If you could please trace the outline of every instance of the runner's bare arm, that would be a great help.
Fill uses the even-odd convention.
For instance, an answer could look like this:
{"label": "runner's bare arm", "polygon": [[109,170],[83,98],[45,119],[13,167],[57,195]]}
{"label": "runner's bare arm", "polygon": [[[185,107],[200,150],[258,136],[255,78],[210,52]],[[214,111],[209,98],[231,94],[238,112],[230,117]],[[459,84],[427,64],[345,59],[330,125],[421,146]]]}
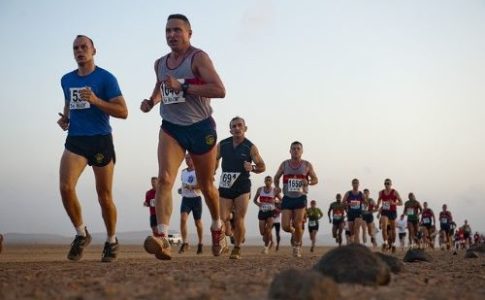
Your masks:
{"label": "runner's bare arm", "polygon": [[282,162],[273,178],[274,185],[277,190],[277,191],[281,191],[280,186],[279,187],[281,177],[283,174],[283,164]]}
{"label": "runner's bare arm", "polygon": [[161,101],[161,94],[160,89],[161,83],[158,79],[158,69],[159,59],[157,59],[154,64],[154,68],[156,76],[156,82],[153,90],[151,95],[149,99],[145,99],[141,102],[140,109],[143,112],[148,112],[157,104]]}
{"label": "runner's bare arm", "polygon": [[200,52],[194,55],[194,59],[192,67],[194,74],[204,83],[200,85],[191,84],[188,88],[186,93],[209,98],[225,98],[225,88],[217,72],[216,71],[212,62],[208,55],[204,52]]}
{"label": "runner's bare arm", "polygon": [[69,107],[65,101],[64,109],[63,107],[63,113],[58,113],[58,114],[60,117],[58,121],[57,122],[61,129],[65,131],[68,129],[69,125]]}
{"label": "runner's bare arm", "polygon": [[348,202],[349,192],[346,192],[344,195],[344,196],[342,200],[342,202],[347,209],[348,207]]}
{"label": "runner's bare arm", "polygon": [[379,195],[378,197],[378,201],[376,206],[376,210],[379,210],[380,208],[380,207],[382,200],[382,191],[380,191],[378,195]]}
{"label": "runner's bare arm", "polygon": [[313,167],[311,163],[308,162],[309,169],[308,172],[309,179],[310,179],[308,183],[310,185],[316,185],[318,183],[318,179]]}
{"label": "runner's bare arm", "polygon": [[399,206],[403,205],[403,203],[402,198],[401,198],[399,193],[396,191],[396,196],[398,200],[397,206]]}
{"label": "runner's bare arm", "polygon": [[109,115],[116,118],[126,119],[128,115],[128,110],[123,96],[114,97],[108,101],[104,101],[100,99],[89,89],[84,89],[80,91],[81,99],[87,101]]}
{"label": "runner's bare arm", "polygon": [[261,188],[260,186],[257,190],[257,191],[253,199],[254,204],[257,204],[255,205],[260,206],[260,203],[258,201],[259,195],[260,197]]}
{"label": "runner's bare arm", "polygon": [[265,163],[259,153],[259,151],[256,145],[252,145],[250,152],[251,158],[255,164],[254,168],[253,166],[251,170],[251,171],[257,174],[264,172],[266,169]]}
{"label": "runner's bare arm", "polygon": [[218,143],[216,147],[216,163],[214,172],[216,172],[219,166],[219,162],[221,158],[220,147],[220,143]]}

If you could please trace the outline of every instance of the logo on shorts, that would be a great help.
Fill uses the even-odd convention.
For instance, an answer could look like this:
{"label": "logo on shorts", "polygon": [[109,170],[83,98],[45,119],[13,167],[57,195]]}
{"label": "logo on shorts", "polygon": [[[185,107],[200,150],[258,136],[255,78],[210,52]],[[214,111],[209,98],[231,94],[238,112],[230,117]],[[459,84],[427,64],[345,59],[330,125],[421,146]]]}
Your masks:
{"label": "logo on shorts", "polygon": [[98,164],[102,163],[104,159],[104,155],[101,153],[97,153],[94,158],[95,158],[97,164]]}
{"label": "logo on shorts", "polygon": [[207,146],[208,145],[213,145],[215,142],[216,138],[212,135],[207,135],[205,138]]}

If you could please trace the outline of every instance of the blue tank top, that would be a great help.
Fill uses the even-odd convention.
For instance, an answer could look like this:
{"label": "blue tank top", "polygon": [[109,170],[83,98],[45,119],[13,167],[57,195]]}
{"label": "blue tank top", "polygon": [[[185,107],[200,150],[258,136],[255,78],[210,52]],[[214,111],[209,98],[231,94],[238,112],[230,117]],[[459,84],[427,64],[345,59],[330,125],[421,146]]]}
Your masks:
{"label": "blue tank top", "polygon": [[364,200],[364,196],[362,192],[359,191],[357,195],[353,194],[352,190],[351,192],[350,190],[348,193],[347,203],[348,203],[349,210],[356,211],[361,211],[362,209],[362,205]]}
{"label": "blue tank top", "polygon": [[82,101],[79,96],[79,91],[87,86],[95,93],[97,97],[104,101],[108,101],[114,98],[122,95],[116,78],[109,72],[101,68],[96,66],[95,70],[91,73],[85,76],[78,75],[77,70],[71,72],[64,75],[61,80],[61,86],[63,90],[66,105],[70,108],[69,113],[70,123],[69,121],[68,135],[73,136],[82,136],[105,135],[110,134],[112,130],[109,121],[109,115],[93,105],[91,105],[86,101]]}

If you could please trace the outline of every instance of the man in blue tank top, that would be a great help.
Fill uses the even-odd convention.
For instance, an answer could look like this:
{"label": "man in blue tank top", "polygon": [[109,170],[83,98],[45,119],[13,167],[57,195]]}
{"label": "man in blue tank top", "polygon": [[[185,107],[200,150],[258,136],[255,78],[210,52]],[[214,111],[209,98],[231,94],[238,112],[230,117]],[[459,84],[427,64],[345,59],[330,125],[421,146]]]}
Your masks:
{"label": "man in blue tank top", "polygon": [[234,117],[230,122],[230,132],[232,136],[221,141],[217,147],[217,162],[222,159],[221,167],[222,171],[219,184],[219,191],[221,210],[221,218],[225,222],[226,228],[225,235],[231,235],[230,214],[234,208],[234,247],[230,255],[230,259],[240,259],[240,248],[245,238],[245,227],[244,220],[249,202],[251,189],[250,172],[257,173],[265,172],[265,164],[259,153],[258,148],[250,141],[245,136],[247,129],[244,119],[240,117]]}
{"label": "man in blue tank top", "polygon": [[68,132],[65,144],[65,149],[60,162],[60,190],[63,204],[70,219],[76,230],[76,235],[68,255],[68,259],[76,261],[81,259],[84,248],[91,242],[91,237],[85,226],[81,211],[81,206],[76,194],[76,184],[86,165],[92,166],[94,173],[98,198],[107,232],[107,237],[102,255],[102,262],[110,262],[116,258],[118,249],[118,241],[115,235],[117,214],[112,195],[112,185],[115,157],[114,149],[109,121],[109,116],[126,119],[128,114],[127,108],[116,79],[111,73],[95,65],[94,58],[96,51],[93,41],[88,36],[78,35],[75,39],[73,45],[74,57],[78,65],[77,69],[64,75],[61,80],[61,84],[64,94],[64,108],[63,113],[59,113],[60,117],[58,124],[63,130]]}
{"label": "man in blue tank top", "polygon": [[186,151],[190,153],[193,161],[199,186],[207,204],[212,220],[211,230],[213,255],[219,256],[226,246],[222,223],[220,219],[218,192],[214,184],[214,175],[216,164],[216,148],[217,136],[214,121],[211,116],[210,98],[225,98],[225,89],[208,55],[201,50],[191,46],[190,41],[192,33],[190,22],[183,14],[169,15],[165,29],[166,41],[172,52],[155,61],[155,71],[157,79],[151,97],[142,101],[140,108],[143,112],[149,112],[156,104],[160,103],[160,112],[162,119],[162,124],[159,136],[158,154],[159,166],[159,180],[156,198],[156,209],[158,224],[158,232],[153,236],[147,237],[144,244],[145,250],[157,258],[166,260],[171,259],[171,250],[167,239],[168,235],[168,229],[172,211],[172,191],[180,165],[184,159]]}

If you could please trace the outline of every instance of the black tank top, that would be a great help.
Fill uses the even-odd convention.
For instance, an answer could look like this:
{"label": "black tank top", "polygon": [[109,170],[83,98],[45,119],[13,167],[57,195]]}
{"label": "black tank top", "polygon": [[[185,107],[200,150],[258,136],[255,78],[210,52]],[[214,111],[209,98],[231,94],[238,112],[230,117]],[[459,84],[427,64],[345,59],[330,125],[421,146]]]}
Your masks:
{"label": "black tank top", "polygon": [[220,156],[222,160],[221,167],[222,165],[222,172],[228,172],[241,173],[234,184],[240,184],[244,182],[249,182],[250,173],[244,169],[244,162],[252,162],[251,154],[251,150],[253,143],[245,138],[244,141],[235,147],[233,145],[233,139],[234,138],[230,137],[225,139],[220,142]]}

